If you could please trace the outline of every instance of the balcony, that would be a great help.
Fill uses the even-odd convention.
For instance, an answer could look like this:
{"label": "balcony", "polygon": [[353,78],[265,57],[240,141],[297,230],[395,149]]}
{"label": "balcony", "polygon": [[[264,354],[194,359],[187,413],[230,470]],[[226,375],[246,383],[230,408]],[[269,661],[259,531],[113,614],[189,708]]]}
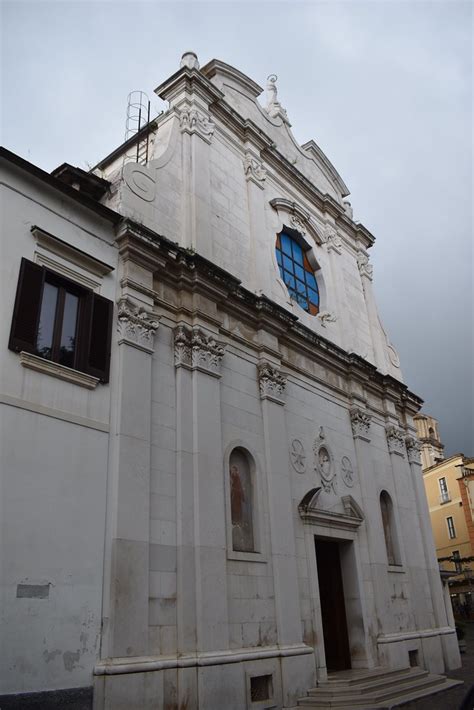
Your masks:
{"label": "balcony", "polygon": [[442,492],[439,497],[439,500],[441,505],[447,503],[451,501],[451,497],[449,492],[447,490],[446,492]]}

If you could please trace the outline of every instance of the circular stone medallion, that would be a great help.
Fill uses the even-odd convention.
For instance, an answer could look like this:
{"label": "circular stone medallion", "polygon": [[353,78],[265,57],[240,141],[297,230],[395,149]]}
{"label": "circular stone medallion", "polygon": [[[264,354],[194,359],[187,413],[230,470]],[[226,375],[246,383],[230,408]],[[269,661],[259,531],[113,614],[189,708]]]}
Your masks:
{"label": "circular stone medallion", "polygon": [[306,458],[304,447],[301,441],[297,439],[293,439],[290,445],[290,459],[293,467],[296,472],[302,474],[305,472],[306,466],[305,462]]}
{"label": "circular stone medallion", "polygon": [[354,483],[354,474],[351,461],[347,456],[343,456],[341,463],[341,477],[347,487],[353,487]]}

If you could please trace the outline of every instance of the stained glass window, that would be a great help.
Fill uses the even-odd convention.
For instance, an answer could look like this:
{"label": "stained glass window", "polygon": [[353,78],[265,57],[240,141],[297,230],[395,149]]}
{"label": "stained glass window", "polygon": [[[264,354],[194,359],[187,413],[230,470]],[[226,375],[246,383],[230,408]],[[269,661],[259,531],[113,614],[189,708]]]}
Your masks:
{"label": "stained glass window", "polygon": [[290,295],[301,307],[312,315],[316,315],[319,310],[319,291],[313,270],[303,249],[297,241],[284,232],[277,236],[276,249],[276,254],[281,276],[288,289]]}

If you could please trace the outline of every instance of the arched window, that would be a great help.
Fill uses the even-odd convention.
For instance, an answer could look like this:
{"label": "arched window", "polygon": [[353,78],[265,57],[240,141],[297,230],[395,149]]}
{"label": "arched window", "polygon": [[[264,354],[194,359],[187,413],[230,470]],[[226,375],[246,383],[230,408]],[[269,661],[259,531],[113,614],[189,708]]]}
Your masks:
{"label": "arched window", "polygon": [[251,456],[243,449],[237,446],[230,454],[229,465],[232,533],[232,549],[241,552],[255,552],[253,517],[254,513],[254,490],[252,478]]}
{"label": "arched window", "polygon": [[380,504],[383,526],[386,547],[388,562],[391,565],[399,565],[401,564],[393,510],[393,504],[390,496],[386,491],[382,491],[380,495]]}
{"label": "arched window", "polygon": [[281,277],[287,287],[291,297],[305,310],[315,316],[319,311],[319,291],[313,269],[304,250],[298,241],[287,232],[283,231],[277,236],[276,247],[276,255]]}

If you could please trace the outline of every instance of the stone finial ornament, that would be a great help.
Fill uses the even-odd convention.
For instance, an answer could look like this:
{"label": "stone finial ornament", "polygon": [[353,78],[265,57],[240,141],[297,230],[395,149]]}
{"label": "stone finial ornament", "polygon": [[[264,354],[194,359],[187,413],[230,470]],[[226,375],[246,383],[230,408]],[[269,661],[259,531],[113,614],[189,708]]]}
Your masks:
{"label": "stone finial ornament", "polygon": [[267,93],[267,99],[266,112],[273,118],[279,116],[286,121],[288,120],[286,111],[278,100],[276,82],[278,78],[276,74],[270,74],[267,78],[267,83],[266,87]]}
{"label": "stone finial ornament", "polygon": [[183,53],[180,64],[180,68],[186,67],[191,70],[194,69],[199,70],[200,66],[197,55],[191,51]]}

